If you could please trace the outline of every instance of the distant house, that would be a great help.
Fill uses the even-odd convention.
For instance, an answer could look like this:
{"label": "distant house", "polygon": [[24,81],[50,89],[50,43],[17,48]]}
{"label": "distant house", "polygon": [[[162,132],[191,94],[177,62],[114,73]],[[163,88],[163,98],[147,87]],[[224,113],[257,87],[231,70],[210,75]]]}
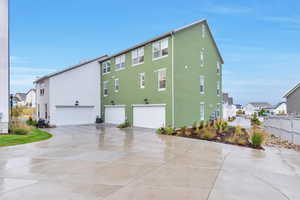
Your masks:
{"label": "distant house", "polygon": [[273,107],[273,114],[277,115],[282,114],[286,114],[287,112],[287,106],[286,102],[281,102],[279,103]]}
{"label": "distant house", "polygon": [[236,107],[233,103],[233,97],[230,97],[228,93],[223,93],[223,119],[227,120],[230,117],[235,117],[236,115],[237,108]]}
{"label": "distant house", "polygon": [[26,107],[30,107],[35,108],[36,106],[36,90],[34,89],[30,89],[26,94],[25,103]]}
{"label": "distant house", "polygon": [[287,113],[291,115],[300,115],[300,83],[298,84],[290,90],[284,95],[284,98],[286,98],[287,109]]}
{"label": "distant house", "polygon": [[20,107],[24,107],[26,104],[26,93],[16,93],[14,97],[15,105],[16,106]]}
{"label": "distant house", "polygon": [[261,109],[270,110],[271,107],[272,109],[272,105],[266,102],[251,102],[247,104],[244,108],[244,110],[246,115],[251,115],[255,113],[257,113],[258,115],[258,113]]}

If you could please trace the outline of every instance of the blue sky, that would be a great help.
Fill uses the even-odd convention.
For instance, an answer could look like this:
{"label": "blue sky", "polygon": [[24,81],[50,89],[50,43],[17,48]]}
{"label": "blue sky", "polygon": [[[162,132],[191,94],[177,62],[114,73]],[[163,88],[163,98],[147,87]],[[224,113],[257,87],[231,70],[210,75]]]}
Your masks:
{"label": "blue sky", "polygon": [[71,0],[11,0],[11,31],[12,92],[24,92],[33,86],[32,81],[37,77],[103,54],[110,54],[126,48],[160,34],[204,18],[207,19],[225,61],[223,68],[223,91],[228,92],[234,97],[235,103],[246,103],[250,101],[267,101],[274,104],[278,102],[286,91],[300,81],[300,0],[290,0],[286,1],[278,0],[231,0],[223,1],[219,0],[171,1],[137,1],[133,0],[127,1]]}

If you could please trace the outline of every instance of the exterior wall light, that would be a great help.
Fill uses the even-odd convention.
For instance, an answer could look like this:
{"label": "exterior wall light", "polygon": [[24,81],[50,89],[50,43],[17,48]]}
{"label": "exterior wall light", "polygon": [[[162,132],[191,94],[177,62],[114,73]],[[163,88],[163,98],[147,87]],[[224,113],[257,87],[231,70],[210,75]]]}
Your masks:
{"label": "exterior wall light", "polygon": [[114,105],[115,105],[115,103],[112,99],[111,101],[111,104]]}
{"label": "exterior wall light", "polygon": [[79,101],[77,99],[75,102],[75,106],[79,106]]}
{"label": "exterior wall light", "polygon": [[149,104],[149,102],[147,98],[144,99],[145,104]]}

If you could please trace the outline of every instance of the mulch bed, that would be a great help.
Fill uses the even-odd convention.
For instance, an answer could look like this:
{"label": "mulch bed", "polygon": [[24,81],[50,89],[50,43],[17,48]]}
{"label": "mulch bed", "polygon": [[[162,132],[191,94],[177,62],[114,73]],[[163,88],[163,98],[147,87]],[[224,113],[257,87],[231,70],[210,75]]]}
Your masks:
{"label": "mulch bed", "polygon": [[273,135],[267,134],[265,144],[265,146],[279,148],[292,149],[297,151],[300,152],[300,145],[298,145],[291,143],[286,140],[282,139],[279,137]]}

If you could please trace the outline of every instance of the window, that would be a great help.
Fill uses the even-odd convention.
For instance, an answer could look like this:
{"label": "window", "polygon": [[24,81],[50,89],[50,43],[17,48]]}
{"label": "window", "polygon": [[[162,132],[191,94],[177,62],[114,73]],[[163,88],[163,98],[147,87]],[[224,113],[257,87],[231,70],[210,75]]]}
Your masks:
{"label": "window", "polygon": [[104,96],[108,96],[108,81],[104,81],[103,84],[103,94]]}
{"label": "window", "polygon": [[203,121],[205,120],[205,104],[206,103],[202,102],[200,104],[200,120]]}
{"label": "window", "polygon": [[205,80],[204,76],[200,76],[200,94],[204,94],[205,92]]}
{"label": "window", "polygon": [[111,70],[110,65],[110,61],[105,61],[107,62],[103,62],[102,66],[103,70],[103,74],[110,73]]}
{"label": "window", "polygon": [[219,61],[217,61],[217,73],[220,73],[221,65]]}
{"label": "window", "polygon": [[222,117],[220,115],[221,111],[221,107],[219,102],[216,107],[216,117],[218,118]]}
{"label": "window", "polygon": [[202,51],[200,53],[200,66],[203,67],[204,67],[204,49],[202,49]]}
{"label": "window", "polygon": [[202,24],[202,38],[205,38],[206,32],[206,28],[205,24]]}
{"label": "window", "polygon": [[125,68],[125,54],[122,55],[115,58],[115,70],[120,70]]}
{"label": "window", "polygon": [[49,118],[48,117],[47,112],[47,104],[45,104],[45,119]]}
{"label": "window", "polygon": [[38,104],[38,119],[40,119],[40,104]]}
{"label": "window", "polygon": [[145,73],[140,73],[139,76],[139,80],[140,88],[145,88]]}
{"label": "window", "polygon": [[164,69],[162,69],[158,71],[158,90],[161,91],[165,90],[166,88],[166,70]]}
{"label": "window", "polygon": [[132,65],[134,66],[140,64],[142,64],[144,61],[144,47],[142,47],[137,49],[136,49],[132,51]]}
{"label": "window", "polygon": [[115,79],[114,84],[115,82],[115,92],[118,92],[119,90],[119,79]]}
{"label": "window", "polygon": [[155,42],[152,44],[153,52],[153,59],[157,59],[168,56],[168,40],[167,38],[162,40],[161,40],[157,42]]}
{"label": "window", "polygon": [[217,81],[217,95],[220,96],[220,81]]}

